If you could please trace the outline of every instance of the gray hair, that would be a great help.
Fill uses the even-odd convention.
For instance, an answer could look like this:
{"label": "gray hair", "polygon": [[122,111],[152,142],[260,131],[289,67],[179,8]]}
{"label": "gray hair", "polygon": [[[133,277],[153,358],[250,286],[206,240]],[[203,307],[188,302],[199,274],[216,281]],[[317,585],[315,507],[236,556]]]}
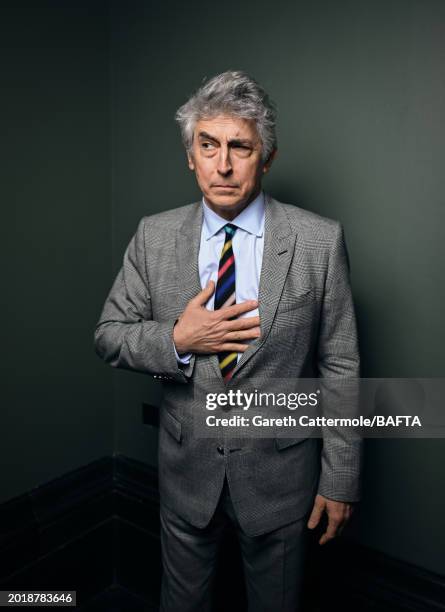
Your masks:
{"label": "gray hair", "polygon": [[184,145],[189,154],[192,150],[194,129],[197,121],[201,119],[214,117],[221,114],[234,116],[255,121],[258,133],[262,142],[262,160],[266,161],[277,144],[276,129],[276,107],[262,87],[252,78],[243,71],[227,71],[217,75],[202,85],[176,112],[175,119],[179,124]]}

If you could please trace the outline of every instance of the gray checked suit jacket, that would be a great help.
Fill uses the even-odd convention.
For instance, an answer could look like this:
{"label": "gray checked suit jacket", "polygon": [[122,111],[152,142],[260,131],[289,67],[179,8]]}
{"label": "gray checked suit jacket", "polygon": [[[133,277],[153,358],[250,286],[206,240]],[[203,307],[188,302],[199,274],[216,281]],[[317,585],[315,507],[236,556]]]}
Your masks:
{"label": "gray checked suit jacket", "polygon": [[[213,392],[226,391],[216,355],[195,354],[188,365],[179,367],[173,348],[173,326],[189,300],[201,290],[198,266],[198,257],[202,219],[201,201],[142,218],[126,250],[121,268],[106,300],[95,331],[95,349],[99,356],[112,366],[137,371],[163,381],[164,393],[160,414],[159,452],[159,481],[161,502],[198,528],[206,526],[214,513],[226,473],[234,508],[241,526],[248,535],[259,535],[302,517],[310,510],[317,492],[332,499],[354,502],[360,498],[361,443],[338,439],[294,438],[274,437],[247,441],[242,448],[223,439],[224,453],[218,440],[195,437],[193,430],[194,387],[211,379]],[[359,357],[354,310],[350,287],[348,261],[341,225],[337,222],[274,199],[266,194],[264,250],[259,292],[260,338],[254,340],[238,361],[231,383],[252,377],[266,381],[273,378],[359,377]]]}

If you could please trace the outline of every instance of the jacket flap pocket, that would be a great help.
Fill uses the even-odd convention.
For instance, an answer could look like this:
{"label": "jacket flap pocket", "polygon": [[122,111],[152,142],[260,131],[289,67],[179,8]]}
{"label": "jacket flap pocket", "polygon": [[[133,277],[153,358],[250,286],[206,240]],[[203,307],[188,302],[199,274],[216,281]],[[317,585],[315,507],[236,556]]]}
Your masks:
{"label": "jacket flap pocket", "polygon": [[170,434],[179,442],[181,441],[182,437],[182,429],[181,422],[175,417],[165,408],[161,410],[161,423]]}
{"label": "jacket flap pocket", "polygon": [[302,307],[313,302],[315,297],[314,291],[312,289],[308,289],[308,290],[298,295],[293,296],[285,295],[282,296],[278,304],[278,312],[284,312]]}
{"label": "jacket flap pocket", "polygon": [[275,443],[278,450],[281,450],[290,446],[296,445],[308,439],[307,437],[295,438],[280,437],[276,437],[275,439]]}

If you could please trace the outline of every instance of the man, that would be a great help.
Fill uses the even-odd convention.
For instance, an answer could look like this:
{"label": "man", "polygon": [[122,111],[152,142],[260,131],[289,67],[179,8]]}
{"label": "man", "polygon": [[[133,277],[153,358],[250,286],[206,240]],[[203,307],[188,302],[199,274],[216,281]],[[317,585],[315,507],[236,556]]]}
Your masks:
{"label": "man", "polygon": [[222,435],[220,440],[196,436],[192,425],[199,385],[218,393],[250,377],[266,382],[272,378],[329,377],[359,377],[359,359],[355,321],[341,224],[276,200],[261,190],[262,176],[269,170],[276,153],[275,110],[263,89],[245,73],[228,71],[209,80],[176,112],[191,169],[203,194],[202,201],[142,218],[124,256],[123,264],[106,301],[94,335],[97,353],[114,367],[130,369],[152,375],[164,383],[164,399],[160,409],[159,464],[163,574],[161,609],[165,611],[210,610],[217,548],[226,523],[231,523],[239,535],[250,611],[297,610],[300,591],[306,526],[314,528],[325,513],[329,522],[319,544],[333,538],[345,524],[359,495],[361,444],[334,438],[324,440],[322,451],[315,437],[234,440]]}

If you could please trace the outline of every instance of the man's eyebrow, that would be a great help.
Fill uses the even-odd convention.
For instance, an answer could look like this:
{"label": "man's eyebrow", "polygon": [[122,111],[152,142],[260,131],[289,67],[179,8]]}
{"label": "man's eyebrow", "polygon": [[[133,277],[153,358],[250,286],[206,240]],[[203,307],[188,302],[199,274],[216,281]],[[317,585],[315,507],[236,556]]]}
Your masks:
{"label": "man's eyebrow", "polygon": [[217,142],[219,142],[215,137],[211,135],[204,131],[202,131],[197,135],[201,138],[211,140]]}
{"label": "man's eyebrow", "polygon": [[233,145],[252,146],[252,141],[248,139],[232,139],[229,141],[229,145]]}
{"label": "man's eyebrow", "polygon": [[[252,141],[248,139],[233,139],[229,140],[229,142],[230,147],[231,146],[235,145],[252,146]],[[211,135],[204,131],[202,131],[198,133],[199,138],[211,140],[215,142],[219,142],[219,140],[215,137]]]}

